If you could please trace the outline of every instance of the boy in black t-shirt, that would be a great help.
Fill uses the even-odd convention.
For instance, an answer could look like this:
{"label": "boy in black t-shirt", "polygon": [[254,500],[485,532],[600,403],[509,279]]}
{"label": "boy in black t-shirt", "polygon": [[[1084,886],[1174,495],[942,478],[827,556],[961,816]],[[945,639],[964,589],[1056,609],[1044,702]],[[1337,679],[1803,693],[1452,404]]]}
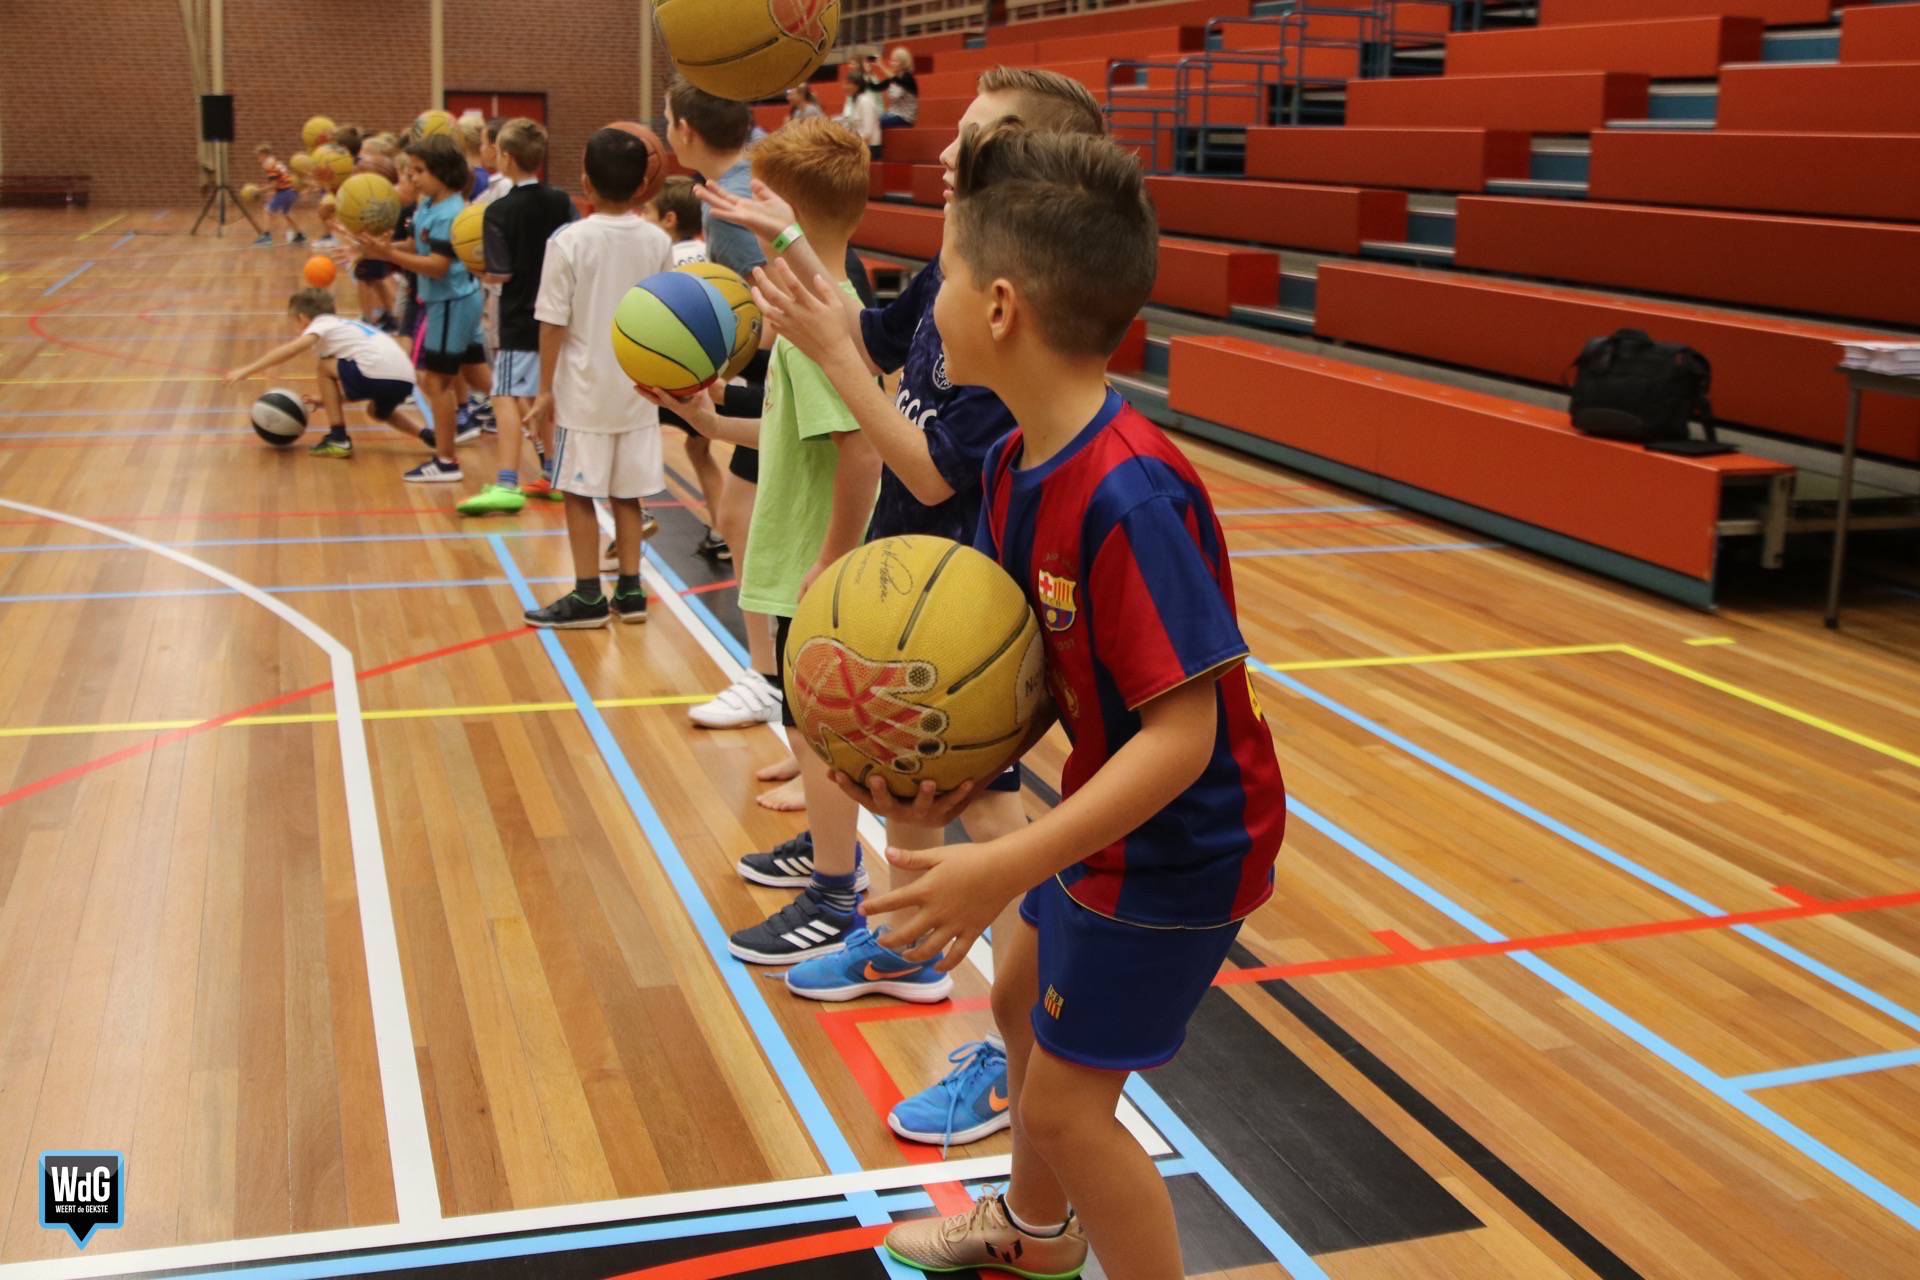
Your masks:
{"label": "boy in black t-shirt", "polygon": [[546,158],[547,133],[539,123],[520,117],[503,124],[497,138],[499,172],[513,183],[512,189],[484,208],[485,280],[500,283],[498,348],[493,367],[492,403],[500,429],[496,441],[498,473],[495,480],[456,508],[461,515],[511,514],[521,511],[528,495],[560,500],[546,473],[546,442],[533,440],[543,473],[522,488],[519,477],[520,438],[527,410],[540,391],[539,326],[534,311],[548,239],[576,216],[571,197],[534,177]]}

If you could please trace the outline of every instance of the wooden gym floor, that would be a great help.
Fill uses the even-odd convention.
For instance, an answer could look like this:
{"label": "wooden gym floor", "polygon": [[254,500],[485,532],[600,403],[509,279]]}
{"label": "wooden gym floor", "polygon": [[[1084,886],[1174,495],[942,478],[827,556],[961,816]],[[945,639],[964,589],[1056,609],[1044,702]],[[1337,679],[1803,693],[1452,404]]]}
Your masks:
{"label": "wooden gym floor", "polygon": [[[943,1209],[1005,1169],[1005,1138],[941,1153],[894,1143],[880,1116],[987,1026],[982,974],[966,968],[951,1006],[807,1006],[724,955],[724,935],[780,901],[734,877],[731,860],[799,828],[754,806],[750,772],[778,751],[773,733],[692,731],[682,708],[727,683],[740,650],[721,577],[690,554],[699,533],[677,440],[652,552],[650,625],[552,638],[520,627],[522,602],[569,576],[557,505],[510,520],[459,521],[450,509],[492,466],[472,447],[467,486],[419,489],[398,480],[421,451],[364,425],[349,464],[262,448],[242,409],[266,384],[305,386],[297,368],[227,391],[214,374],[281,340],[301,252],[187,235],[183,211],[6,211],[0,214],[0,1159],[0,1278],[240,1269],[244,1275],[851,1276],[883,1273],[872,1245],[891,1218]],[[1911,599],[1861,586],[1836,637],[1802,604],[1697,614],[1195,441],[1182,441],[1212,484],[1234,548],[1242,614],[1294,802],[1277,897],[1253,919],[1176,1064],[1132,1085],[1125,1117],[1160,1158],[1180,1210],[1192,1274],[1243,1277],[1892,1277],[1911,1274],[1920,1211],[1920,633]],[[37,1223],[38,1153],[68,1147],[119,1149],[127,1160],[125,1223],[84,1250]],[[1062,752],[1051,742],[1031,761],[1030,804],[1049,804]]]}

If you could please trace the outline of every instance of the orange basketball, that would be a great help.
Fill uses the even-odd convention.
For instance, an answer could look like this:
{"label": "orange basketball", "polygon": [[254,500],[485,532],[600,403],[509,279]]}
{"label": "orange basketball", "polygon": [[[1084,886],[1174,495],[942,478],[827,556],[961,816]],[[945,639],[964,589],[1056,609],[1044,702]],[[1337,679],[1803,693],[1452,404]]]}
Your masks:
{"label": "orange basketball", "polygon": [[648,150],[649,156],[646,177],[632,199],[633,204],[638,205],[652,199],[662,187],[666,174],[666,164],[662,144],[652,130],[646,126],[635,122],[625,120],[612,122],[608,127],[622,130],[639,138]]}
{"label": "orange basketball", "polygon": [[331,258],[323,255],[315,255],[307,260],[303,268],[303,276],[309,286],[320,288],[326,288],[334,282],[337,272],[336,265]]}

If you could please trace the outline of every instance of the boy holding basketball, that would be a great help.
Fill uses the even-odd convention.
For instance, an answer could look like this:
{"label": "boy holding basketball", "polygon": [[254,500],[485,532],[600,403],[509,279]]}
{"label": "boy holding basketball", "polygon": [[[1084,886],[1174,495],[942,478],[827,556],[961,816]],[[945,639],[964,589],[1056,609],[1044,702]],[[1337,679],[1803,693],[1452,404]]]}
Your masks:
{"label": "boy holding basketball", "polygon": [[[951,379],[933,309],[943,281],[937,260],[924,268],[893,303],[883,308],[848,308],[836,291],[818,287],[818,260],[804,238],[777,255],[760,288],[770,321],[802,351],[820,363],[886,464],[869,539],[904,534],[929,534],[970,542],[982,508],[981,473],[988,450],[1017,425],[1004,403],[988,388],[962,385]],[[958,1067],[945,1078],[889,1111],[888,1126],[904,1139],[943,1145],[978,1141],[1008,1126],[1005,1050],[996,1036],[951,1054]],[[1082,84],[1045,70],[996,67],[982,74],[960,126],[961,133],[1015,118],[1037,131],[1098,136],[1106,131],[1101,105]],[[867,931],[850,939],[845,952],[799,966],[788,974],[789,991],[807,998],[836,1001],[879,992],[933,1001],[952,985],[944,974],[904,961],[883,939],[897,920],[869,912]],[[984,843],[1025,826],[1017,768],[991,781],[961,819],[970,839]],[[769,247],[792,213],[768,194],[747,202],[713,190],[705,193],[717,216],[747,225]],[[747,879],[770,884],[812,856],[804,835],[787,847],[742,858],[738,870]],[[888,825],[889,843],[902,848],[929,848],[945,839],[941,827],[902,820]],[[1014,907],[1008,906],[992,933],[996,956],[1015,934]],[[899,370],[898,393],[890,398],[873,375]],[[941,156],[950,189],[958,135]],[[896,889],[912,882],[915,873],[895,867],[890,882]]]}
{"label": "boy holding basketball", "polygon": [[[539,392],[527,417],[537,433],[553,423],[555,482],[565,494],[569,543],[576,574],[575,589],[544,608],[525,611],[528,624],[544,628],[585,629],[604,627],[615,614],[624,623],[646,622],[647,599],[639,575],[643,523],[642,498],[665,487],[656,405],[636,396],[618,363],[609,337],[618,303],[635,282],[670,268],[671,254],[666,234],[632,212],[632,202],[648,175],[653,153],[640,138],[618,127],[604,127],[588,137],[582,185],[595,213],[558,229],[547,242],[533,311],[539,325]],[[610,600],[602,591],[600,545],[594,499],[609,501],[615,518],[617,581]]]}
{"label": "boy holding basketball", "polygon": [[[773,686],[782,683],[786,639],[801,596],[819,572],[860,543],[873,509],[881,463],[820,367],[786,341],[775,341],[769,365],[765,412],[757,421],[720,417],[705,396],[671,404],[702,435],[760,448],[760,479],[741,573],[740,606],[775,618]],[[786,965],[840,950],[858,923],[856,804],[831,784],[824,762],[803,743],[783,702],[781,706],[815,837],[815,863],[799,897],[761,923],[731,935],[731,954],[752,964]],[[752,175],[791,204],[797,223],[787,236],[805,236],[825,262],[844,265],[848,241],[867,205],[869,160],[864,145],[824,117],[791,123],[754,148]],[[855,296],[843,265],[833,272],[834,285]]]}
{"label": "boy holding basketball", "polygon": [[522,511],[527,495],[559,499],[547,473],[547,443],[536,435],[532,438],[542,471],[523,490],[518,470],[523,426],[540,388],[540,325],[535,313],[547,246],[554,233],[575,219],[571,197],[534,177],[547,157],[547,133],[543,126],[528,118],[515,118],[502,125],[495,143],[500,174],[509,184],[507,192],[485,206],[484,239],[488,279],[499,288],[498,345],[493,362],[492,407],[502,429],[496,440],[497,473],[494,482],[456,508],[461,515],[512,514]]}
{"label": "boy holding basketball", "polygon": [[433,416],[435,457],[405,473],[402,479],[415,483],[452,483],[463,479],[456,454],[456,389],[471,368],[485,368],[486,360],[481,330],[483,299],[479,285],[452,248],[452,222],[466,204],[460,193],[469,181],[466,162],[450,137],[436,134],[410,143],[405,150],[408,174],[420,197],[412,222],[412,251],[402,249],[389,237],[354,236],[354,242],[363,256],[392,262],[415,275],[417,299],[424,321],[416,350],[416,363]]}
{"label": "boy holding basketball", "polygon": [[[286,226],[289,243],[301,243],[307,238],[294,220],[291,211],[297,198],[293,177],[287,166],[278,160],[270,143],[261,143],[256,150],[262,169],[269,179],[272,193],[268,199],[266,211],[270,221],[277,218]],[[270,230],[262,233],[255,243],[262,246],[270,246],[274,241]]]}
{"label": "boy holding basketball", "polygon": [[[942,242],[943,283],[935,307],[951,380],[993,388],[1021,426],[990,452],[978,545],[1014,575],[1045,622],[1048,685],[1072,743],[1058,807],[1016,833],[966,849],[888,851],[888,860],[924,873],[912,886],[874,897],[872,910],[902,912],[907,958],[953,967],[1006,903],[1019,897],[1021,924],[995,977],[992,1006],[1009,1055],[1014,1170],[1007,1188],[959,1217],[899,1224],[886,1239],[894,1256],[931,1272],[991,1266],[1018,1255],[1023,1274],[1070,1275],[1084,1267],[1090,1241],[1113,1280],[1171,1280],[1184,1274],[1171,1204],[1153,1161],[1114,1116],[1127,1075],[1170,1060],[1246,916],[1269,897],[1286,814],[1280,769],[1245,664],[1224,537],[1199,476],[1173,444],[1106,385],[1105,364],[1154,284],[1158,232],[1136,158],[1103,139],[1042,134],[1006,123],[962,139]],[[878,793],[866,802],[888,816],[943,822],[967,797],[935,798],[928,789],[909,807]]]}

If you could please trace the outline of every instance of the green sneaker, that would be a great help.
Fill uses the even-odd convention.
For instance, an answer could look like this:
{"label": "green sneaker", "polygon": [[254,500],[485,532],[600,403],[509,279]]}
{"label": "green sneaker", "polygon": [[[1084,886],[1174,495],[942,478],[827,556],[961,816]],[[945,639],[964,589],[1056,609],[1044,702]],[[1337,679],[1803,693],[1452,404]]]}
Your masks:
{"label": "green sneaker", "polygon": [[521,491],[490,483],[484,487],[480,493],[458,504],[455,511],[464,516],[481,516],[493,514],[516,514],[523,510],[526,498]]}
{"label": "green sneaker", "polygon": [[328,438],[323,438],[308,451],[311,457],[346,459],[352,456],[352,442],[341,442]]}

